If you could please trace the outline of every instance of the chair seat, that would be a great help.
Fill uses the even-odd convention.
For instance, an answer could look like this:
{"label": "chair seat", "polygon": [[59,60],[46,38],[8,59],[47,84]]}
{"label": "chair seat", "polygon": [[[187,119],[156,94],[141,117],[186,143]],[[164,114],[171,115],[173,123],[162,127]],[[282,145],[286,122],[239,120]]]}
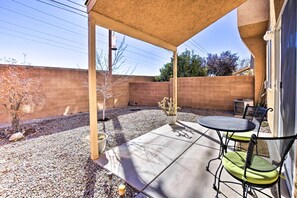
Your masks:
{"label": "chair seat", "polygon": [[247,132],[238,132],[236,133],[228,132],[228,136],[227,137],[227,132],[223,132],[223,134],[224,136],[229,138],[230,139],[235,141],[248,142],[250,141],[251,135],[255,133],[254,131],[251,131]]}
{"label": "chair seat", "polygon": [[246,176],[246,178],[243,177],[244,173],[244,169],[246,157],[246,153],[244,152],[229,152],[224,155],[222,162],[223,162],[223,164],[224,168],[232,175],[241,181],[244,180],[249,183],[254,184],[262,184],[266,185],[272,184],[277,181],[277,180],[279,176],[278,171],[274,170],[274,167],[268,161],[261,157],[254,155],[253,157],[252,168],[263,171],[266,170],[271,170],[273,171],[265,172],[257,171],[249,169],[247,169]]}

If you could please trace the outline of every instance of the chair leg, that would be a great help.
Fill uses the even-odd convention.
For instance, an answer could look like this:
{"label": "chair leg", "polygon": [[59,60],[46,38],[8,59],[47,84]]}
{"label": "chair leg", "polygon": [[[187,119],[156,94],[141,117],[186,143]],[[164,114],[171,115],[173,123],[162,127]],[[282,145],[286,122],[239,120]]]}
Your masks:
{"label": "chair leg", "polygon": [[281,198],[281,185],[280,182],[281,184],[281,179],[279,177],[278,184],[278,197]]}
{"label": "chair leg", "polygon": [[243,198],[247,198],[248,191],[248,187],[245,183],[245,182],[242,183],[243,193]]}

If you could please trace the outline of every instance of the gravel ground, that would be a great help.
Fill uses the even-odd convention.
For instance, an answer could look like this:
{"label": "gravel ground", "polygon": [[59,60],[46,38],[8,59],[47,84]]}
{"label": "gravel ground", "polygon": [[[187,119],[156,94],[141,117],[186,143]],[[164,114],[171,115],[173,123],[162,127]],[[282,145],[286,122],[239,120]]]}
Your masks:
{"label": "gravel ground", "polygon": [[[2,146],[0,146],[0,197],[98,197],[102,198],[107,197],[118,197],[117,192],[117,187],[124,181],[114,175],[111,181],[107,178],[107,171],[94,163],[89,158],[89,127],[85,126],[88,122],[88,114],[79,114],[79,115],[42,120],[37,120],[25,123],[23,127],[37,127],[38,130],[28,135],[23,141],[12,143],[2,140]],[[143,107],[139,108],[127,108],[110,110],[106,113],[111,120],[104,122],[99,122],[98,125],[100,131],[104,130],[109,136],[107,149],[117,146],[159,127],[166,124],[166,117],[160,109]],[[200,116],[213,115],[218,115],[233,116],[232,112],[213,110],[201,110],[185,108],[177,114],[179,120],[195,122]],[[138,192],[127,184],[126,197],[134,197]],[[6,130],[3,126],[0,130]]]}

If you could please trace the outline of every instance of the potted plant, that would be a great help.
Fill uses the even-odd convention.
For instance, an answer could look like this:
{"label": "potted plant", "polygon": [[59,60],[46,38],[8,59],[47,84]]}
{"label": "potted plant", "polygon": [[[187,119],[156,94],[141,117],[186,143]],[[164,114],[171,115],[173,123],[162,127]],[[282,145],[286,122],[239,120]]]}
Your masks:
{"label": "potted plant", "polygon": [[167,117],[167,123],[170,124],[175,124],[177,119],[177,115],[176,113],[179,108],[180,110],[180,107],[178,107],[175,109],[173,101],[173,99],[171,98],[164,97],[162,101],[158,102],[158,106],[164,111]]}
{"label": "potted plant", "polygon": [[106,133],[99,132],[98,135],[98,146],[99,154],[103,153],[104,152],[106,147],[106,143],[108,136]]}

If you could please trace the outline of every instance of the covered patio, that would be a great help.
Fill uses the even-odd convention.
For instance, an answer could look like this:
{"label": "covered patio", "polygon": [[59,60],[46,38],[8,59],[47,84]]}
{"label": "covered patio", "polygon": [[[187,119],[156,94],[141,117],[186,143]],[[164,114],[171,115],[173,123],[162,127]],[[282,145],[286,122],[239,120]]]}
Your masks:
{"label": "covered patio", "polygon": [[173,52],[173,92],[172,96],[175,110],[177,106],[177,47],[210,25],[223,16],[243,3],[246,0],[217,1],[213,0],[207,1],[193,1],[189,0],[181,1],[176,0],[172,1],[169,0],[149,2],[145,1],[124,1],[118,0],[113,2],[106,0],[101,1],[93,0],[86,0],[88,15],[88,48],[89,64],[88,68],[89,74],[89,107],[90,117],[91,159],[95,160],[99,157],[98,152],[97,106],[96,81],[96,25],[100,26],[105,28],[146,42],[171,51]]}

